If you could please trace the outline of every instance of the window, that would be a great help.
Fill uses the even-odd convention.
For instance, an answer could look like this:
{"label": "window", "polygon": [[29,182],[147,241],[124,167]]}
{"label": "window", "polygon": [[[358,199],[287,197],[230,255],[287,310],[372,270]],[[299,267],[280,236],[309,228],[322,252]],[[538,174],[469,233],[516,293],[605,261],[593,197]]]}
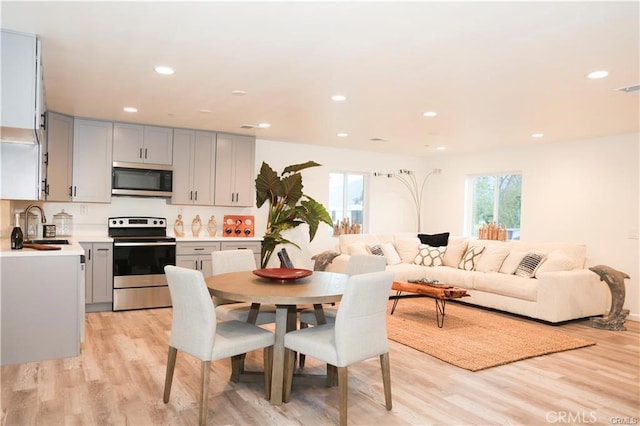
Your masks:
{"label": "window", "polygon": [[334,230],[344,224],[350,226],[350,231],[344,232],[342,231],[334,232],[335,234],[346,233],[362,233],[364,225],[364,196],[365,174],[361,173],[344,173],[337,172],[329,174],[330,183],[329,200],[329,212],[334,223]]}
{"label": "window", "polygon": [[481,226],[493,223],[500,227],[506,227],[508,240],[518,240],[520,236],[521,200],[521,174],[502,174],[500,175],[486,175],[470,177],[467,181],[468,202],[467,207],[467,235],[477,237]]}

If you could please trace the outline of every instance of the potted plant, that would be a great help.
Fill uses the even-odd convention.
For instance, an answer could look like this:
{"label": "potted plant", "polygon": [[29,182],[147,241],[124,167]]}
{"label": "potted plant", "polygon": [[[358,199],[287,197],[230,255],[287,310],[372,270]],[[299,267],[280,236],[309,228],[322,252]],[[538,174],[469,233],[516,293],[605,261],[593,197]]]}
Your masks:
{"label": "potted plant", "polygon": [[311,167],[321,166],[312,160],[304,163],[287,166],[279,176],[267,163],[263,162],[259,173],[255,181],[256,189],[256,204],[259,209],[267,200],[269,204],[268,220],[261,251],[261,267],[265,268],[278,244],[291,244],[300,249],[297,244],[284,238],[282,232],[296,227],[304,223],[308,224],[310,242],[314,238],[321,221],[332,227],[334,223],[325,207],[303,192],[302,176],[300,171]]}

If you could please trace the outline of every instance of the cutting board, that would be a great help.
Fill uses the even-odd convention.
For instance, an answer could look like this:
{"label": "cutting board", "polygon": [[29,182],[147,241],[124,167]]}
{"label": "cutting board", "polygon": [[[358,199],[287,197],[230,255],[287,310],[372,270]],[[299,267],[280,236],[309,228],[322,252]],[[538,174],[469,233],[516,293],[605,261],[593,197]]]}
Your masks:
{"label": "cutting board", "polygon": [[37,250],[61,250],[62,248],[63,247],[53,245],[45,244],[40,244],[27,243],[23,244],[24,249],[25,248],[31,248]]}

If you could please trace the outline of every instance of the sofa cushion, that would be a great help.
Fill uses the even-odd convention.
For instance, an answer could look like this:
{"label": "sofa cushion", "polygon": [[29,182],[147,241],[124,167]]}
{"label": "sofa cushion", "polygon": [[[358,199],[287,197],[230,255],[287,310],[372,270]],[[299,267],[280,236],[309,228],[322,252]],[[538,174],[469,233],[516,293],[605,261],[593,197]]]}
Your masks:
{"label": "sofa cushion", "polygon": [[346,254],[350,255],[359,254],[363,254],[367,255],[370,254],[365,243],[352,243],[347,246],[347,252]]}
{"label": "sofa cushion", "polygon": [[441,284],[454,286],[467,289],[473,289],[474,285],[474,279],[477,274],[483,274],[473,271],[465,271],[460,269],[443,266],[428,268],[426,274],[425,278],[432,280],[436,280]]}
{"label": "sofa cushion", "polygon": [[560,250],[554,250],[547,254],[547,255],[540,265],[536,272],[536,276],[541,273],[549,272],[564,271],[568,271],[574,269],[574,262]]}
{"label": "sofa cushion", "polygon": [[508,255],[505,259],[499,270],[499,272],[510,275],[515,273],[518,266],[524,257],[527,253],[523,251],[511,250]]}
{"label": "sofa cushion", "polygon": [[369,253],[369,254],[379,256],[384,256],[384,252],[382,250],[381,245],[377,243],[372,243],[374,244],[370,244],[367,246]]}
{"label": "sofa cushion", "polygon": [[420,240],[416,237],[410,238],[403,238],[395,240],[395,247],[403,263],[413,263],[414,260],[418,252],[420,244]]}
{"label": "sofa cushion", "polygon": [[421,243],[433,247],[438,247],[447,246],[450,233],[446,231],[445,233],[435,234],[418,234],[418,239],[419,237]]}
{"label": "sofa cushion", "polygon": [[482,291],[525,300],[530,301],[536,301],[537,297],[537,291],[538,281],[533,278],[526,278],[514,275],[509,275],[501,273],[491,272],[486,273],[478,273],[474,276],[473,287],[475,290]]}
{"label": "sofa cushion", "polygon": [[445,251],[447,247],[434,247],[424,244],[419,245],[419,250],[414,260],[414,264],[425,266],[442,266],[442,258]]}
{"label": "sofa cushion", "polygon": [[515,271],[515,275],[520,277],[533,278],[545,255],[538,253],[527,253],[522,260]]}
{"label": "sofa cushion", "polygon": [[458,265],[458,268],[467,271],[471,271],[475,270],[475,268],[481,256],[485,249],[485,247],[474,246],[472,247],[468,247]]}
{"label": "sofa cushion", "polygon": [[509,253],[509,249],[505,247],[496,245],[491,245],[486,247],[476,266],[475,270],[479,272],[498,272],[502,264]]}
{"label": "sofa cushion", "polygon": [[443,257],[443,265],[455,268],[458,268],[458,265],[467,248],[467,244],[468,244],[466,240],[460,240],[455,242],[450,239]]}
{"label": "sofa cushion", "polygon": [[379,245],[385,257],[388,265],[393,265],[401,263],[401,258],[397,251],[392,243],[383,243]]}

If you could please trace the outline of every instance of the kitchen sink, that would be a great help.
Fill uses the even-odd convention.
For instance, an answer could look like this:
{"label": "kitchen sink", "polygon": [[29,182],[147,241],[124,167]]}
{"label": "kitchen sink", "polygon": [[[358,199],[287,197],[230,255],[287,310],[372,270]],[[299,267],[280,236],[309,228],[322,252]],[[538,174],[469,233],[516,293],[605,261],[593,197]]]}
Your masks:
{"label": "kitchen sink", "polygon": [[42,244],[61,245],[70,245],[69,240],[63,239],[34,239],[32,240],[25,240],[24,243],[33,244]]}

